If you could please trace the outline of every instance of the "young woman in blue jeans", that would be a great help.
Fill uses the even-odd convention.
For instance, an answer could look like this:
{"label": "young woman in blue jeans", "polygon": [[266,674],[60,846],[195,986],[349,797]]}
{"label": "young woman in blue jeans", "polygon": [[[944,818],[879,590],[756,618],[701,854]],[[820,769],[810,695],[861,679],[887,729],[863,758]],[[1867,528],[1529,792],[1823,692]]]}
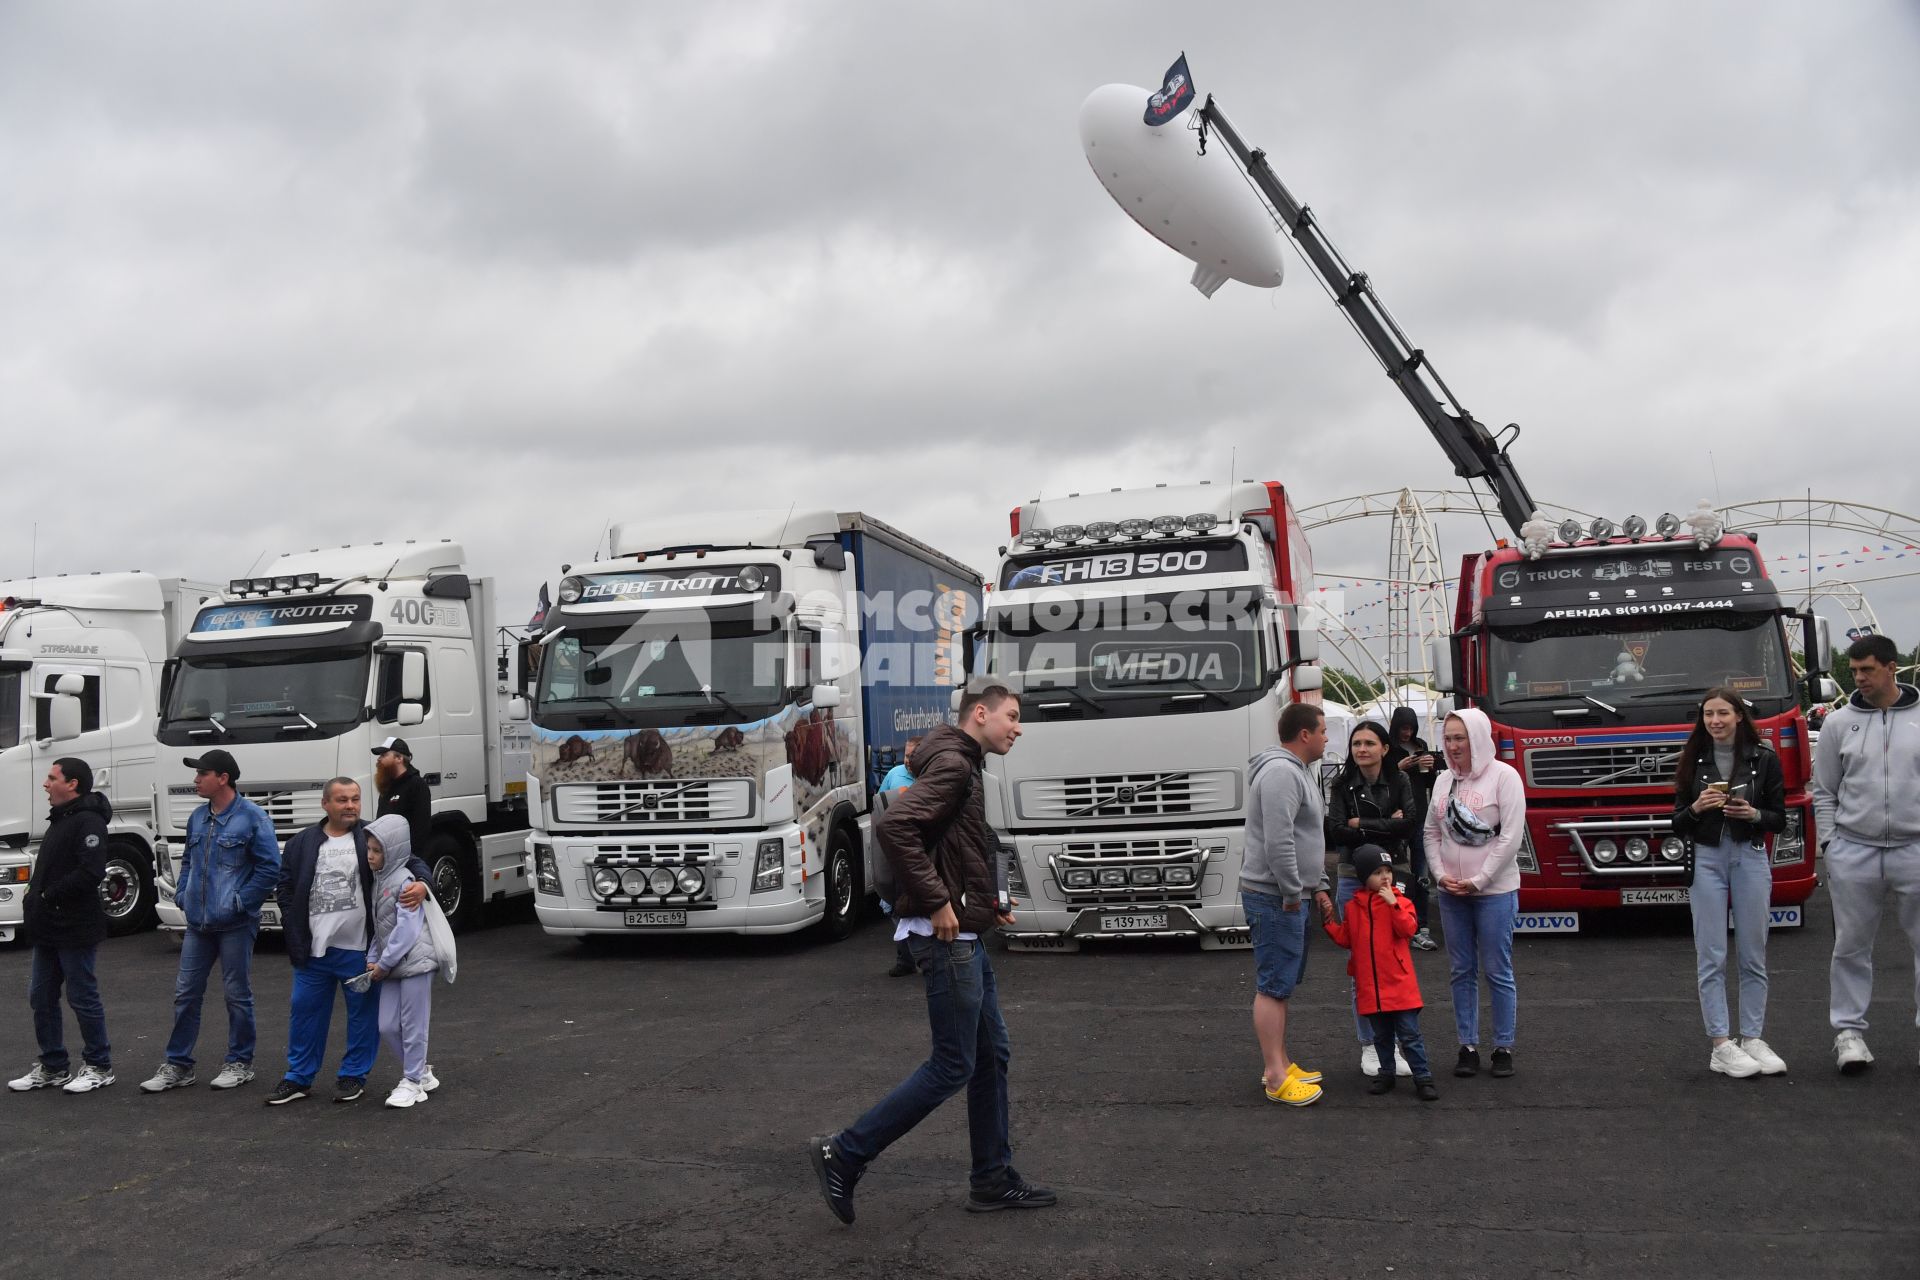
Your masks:
{"label": "young woman in blue jeans", "polygon": [[1512,937],[1519,889],[1518,852],[1525,831],[1524,785],[1514,768],[1496,758],[1490,722],[1481,710],[1466,707],[1447,716],[1441,738],[1447,769],[1436,784],[1424,829],[1430,867],[1440,888],[1439,903],[1451,973],[1451,991],[1460,1049],[1454,1075],[1467,1078],[1480,1073],[1479,980],[1483,972],[1490,991],[1494,1025],[1491,1075],[1512,1076],[1518,997],[1512,962]]}
{"label": "young woman in blue jeans", "polygon": [[[1784,777],[1776,754],[1762,742],[1743,698],[1729,688],[1714,688],[1703,697],[1694,727],[1677,760],[1673,830],[1690,842],[1692,874],[1689,897],[1696,949],[1696,976],[1703,1017],[1711,1044],[1709,1069],[1735,1078],[1784,1073],[1787,1066],[1762,1038],[1768,985],[1765,955],[1773,874],[1765,835],[1785,829]],[[1741,1039],[1732,1039],[1726,985],[1729,905],[1736,925]]]}

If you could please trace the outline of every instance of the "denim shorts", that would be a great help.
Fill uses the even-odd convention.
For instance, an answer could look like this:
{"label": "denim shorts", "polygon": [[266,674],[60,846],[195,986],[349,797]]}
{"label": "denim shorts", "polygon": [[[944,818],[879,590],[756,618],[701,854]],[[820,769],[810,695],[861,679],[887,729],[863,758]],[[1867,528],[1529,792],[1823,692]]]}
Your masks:
{"label": "denim shorts", "polygon": [[1280,896],[1255,892],[1242,888],[1241,897],[1252,940],[1256,969],[1256,989],[1260,994],[1283,1000],[1288,999],[1304,976],[1306,957],[1308,908],[1304,900],[1293,912],[1286,912]]}

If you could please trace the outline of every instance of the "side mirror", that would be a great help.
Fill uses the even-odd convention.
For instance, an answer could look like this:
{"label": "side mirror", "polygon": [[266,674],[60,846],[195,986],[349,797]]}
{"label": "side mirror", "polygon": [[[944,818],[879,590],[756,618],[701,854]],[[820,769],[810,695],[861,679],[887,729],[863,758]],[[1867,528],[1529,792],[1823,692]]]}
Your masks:
{"label": "side mirror", "polygon": [[1321,657],[1320,631],[1303,627],[1296,632],[1296,641],[1294,657],[1297,662],[1306,663],[1314,663],[1319,661]]}
{"label": "side mirror", "polygon": [[1827,618],[1814,615],[1814,659],[1808,664],[1810,668],[1825,673],[1831,672],[1833,660],[1830,623]]}
{"label": "side mirror", "polygon": [[509,698],[507,706],[507,716],[510,721],[523,722],[530,720],[530,708],[527,698],[521,695],[515,695]]}
{"label": "side mirror", "polygon": [[82,730],[82,710],[79,698],[63,688],[69,680],[81,684],[81,676],[62,676],[55,687],[61,691],[50,696],[49,715],[50,738],[54,741],[67,741],[80,737]]}
{"label": "side mirror", "polygon": [[1322,668],[1316,665],[1302,665],[1294,669],[1292,676],[1293,689],[1298,692],[1314,692],[1323,689],[1324,675]]}
{"label": "side mirror", "polygon": [[401,727],[420,725],[424,720],[424,711],[420,702],[414,701],[402,701],[397,708],[396,721]]}
{"label": "side mirror", "polygon": [[85,688],[84,678],[80,675],[72,673],[58,675],[55,682],[54,691],[57,695],[77,697],[83,693]]}
{"label": "side mirror", "polygon": [[1816,675],[1811,680],[1811,699],[1818,704],[1828,704],[1838,699],[1841,694],[1837,682],[1829,675]]}
{"label": "side mirror", "polygon": [[964,694],[964,686],[956,686],[952,692],[950,698],[950,710],[957,714],[960,709]]}
{"label": "side mirror", "polygon": [[1454,693],[1457,688],[1451,641],[1443,637],[1430,641],[1428,658],[1433,672],[1436,689],[1444,693]]}
{"label": "side mirror", "polygon": [[[424,700],[426,679],[426,654],[417,650],[406,650],[401,655],[401,701],[417,703]],[[408,722],[403,719],[402,723],[418,723],[418,720]]]}
{"label": "side mirror", "polygon": [[831,709],[840,706],[842,701],[842,692],[839,687],[829,684],[819,684],[812,687],[810,695],[811,703],[815,709]]}

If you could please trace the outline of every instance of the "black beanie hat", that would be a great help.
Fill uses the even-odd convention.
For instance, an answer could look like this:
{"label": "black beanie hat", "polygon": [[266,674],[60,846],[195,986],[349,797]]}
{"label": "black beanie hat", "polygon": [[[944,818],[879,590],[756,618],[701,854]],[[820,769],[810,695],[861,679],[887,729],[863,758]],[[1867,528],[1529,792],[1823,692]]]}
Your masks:
{"label": "black beanie hat", "polygon": [[1363,886],[1373,873],[1382,867],[1392,867],[1391,859],[1384,849],[1374,844],[1364,844],[1354,850],[1350,860],[1355,872],[1356,878]]}

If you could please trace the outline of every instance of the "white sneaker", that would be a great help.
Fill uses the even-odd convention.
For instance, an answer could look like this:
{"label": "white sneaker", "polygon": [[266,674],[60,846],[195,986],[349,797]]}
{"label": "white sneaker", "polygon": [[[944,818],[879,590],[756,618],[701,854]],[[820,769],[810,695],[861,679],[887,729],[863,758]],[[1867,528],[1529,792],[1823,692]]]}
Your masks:
{"label": "white sneaker", "polygon": [[1736,1078],[1745,1078],[1760,1074],[1762,1068],[1736,1041],[1728,1040],[1714,1047],[1710,1056],[1710,1071]]}
{"label": "white sneaker", "polygon": [[156,1093],[176,1088],[190,1086],[196,1083],[197,1078],[190,1067],[182,1067],[170,1061],[163,1061],[153,1076],[141,1083],[139,1087],[143,1092]]}
{"label": "white sneaker", "polygon": [[1410,1078],[1412,1074],[1411,1068],[1397,1044],[1394,1053],[1394,1066],[1398,1078]]}
{"label": "white sneaker", "polygon": [[1376,1078],[1380,1073],[1380,1065],[1376,1047],[1372,1044],[1368,1044],[1363,1049],[1361,1057],[1361,1069],[1364,1076],[1368,1078]]}
{"label": "white sneaker", "polygon": [[248,1062],[230,1061],[225,1063],[210,1085],[213,1090],[224,1090],[234,1088],[255,1080],[255,1071]]}
{"label": "white sneaker", "polygon": [[1860,1032],[1850,1029],[1841,1031],[1835,1038],[1834,1051],[1837,1067],[1841,1074],[1850,1076],[1862,1073],[1875,1061]]}
{"label": "white sneaker", "polygon": [[1761,1038],[1754,1037],[1742,1040],[1739,1045],[1759,1067],[1762,1073],[1766,1075],[1785,1074],[1788,1066]]}
{"label": "white sneaker", "polygon": [[385,1100],[385,1106],[392,1108],[410,1108],[417,1103],[428,1100],[427,1091],[417,1082],[402,1078]]}
{"label": "white sneaker", "polygon": [[422,1089],[427,1093],[431,1093],[440,1087],[440,1083],[430,1064],[426,1064],[420,1083]]}
{"label": "white sneaker", "polygon": [[20,1092],[65,1085],[70,1080],[70,1073],[64,1069],[57,1072],[50,1071],[36,1060],[26,1074],[8,1082],[8,1088],[13,1091]]}
{"label": "white sneaker", "polygon": [[88,1064],[63,1086],[63,1092],[78,1094],[93,1091],[112,1085],[116,1078],[110,1069],[105,1069]]}

